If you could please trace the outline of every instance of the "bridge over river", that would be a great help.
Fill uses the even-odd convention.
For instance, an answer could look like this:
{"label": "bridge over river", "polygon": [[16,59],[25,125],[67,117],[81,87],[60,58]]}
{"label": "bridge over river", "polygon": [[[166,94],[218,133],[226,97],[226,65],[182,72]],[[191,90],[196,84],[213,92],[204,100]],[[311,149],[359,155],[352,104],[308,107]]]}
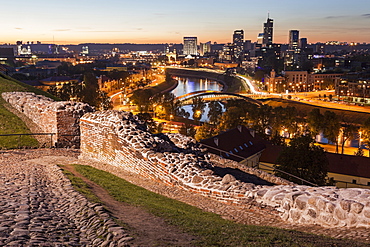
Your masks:
{"label": "bridge over river", "polygon": [[219,91],[205,90],[200,90],[202,91],[197,91],[185,94],[177,97],[176,100],[180,101],[183,105],[188,105],[193,103],[193,99],[198,98],[202,98],[205,102],[212,101],[221,101],[237,99],[241,99],[246,101],[257,105],[261,105],[262,103],[257,100],[251,98],[246,96],[234,93],[228,93]]}

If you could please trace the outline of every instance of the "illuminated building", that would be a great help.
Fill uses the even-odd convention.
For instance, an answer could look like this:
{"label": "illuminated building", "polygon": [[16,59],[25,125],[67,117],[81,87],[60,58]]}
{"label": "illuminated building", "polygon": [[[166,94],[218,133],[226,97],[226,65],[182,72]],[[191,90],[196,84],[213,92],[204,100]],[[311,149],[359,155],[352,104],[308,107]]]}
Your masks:
{"label": "illuminated building", "polygon": [[292,50],[297,50],[299,47],[299,31],[297,30],[290,30],[289,33],[289,49]]}
{"label": "illuminated building", "polygon": [[209,41],[205,43],[200,43],[200,56],[204,56],[205,54],[210,53],[212,52],[212,48],[211,41]]}
{"label": "illuminated building", "polygon": [[268,46],[266,45],[271,45],[273,42],[273,19],[270,19],[269,16],[266,23],[264,23],[263,40],[263,45]]}
{"label": "illuminated building", "polygon": [[336,81],[335,86],[335,94],[339,96],[339,97],[343,99],[344,98],[351,102],[353,102],[363,104],[369,104],[370,102],[370,79],[362,79],[340,78],[342,79]]}
{"label": "illuminated building", "polygon": [[237,61],[238,60],[242,60],[243,56],[244,46],[244,31],[242,30],[235,30],[233,36],[233,42],[234,50],[233,54],[234,58],[233,60]]}
{"label": "illuminated building", "polygon": [[184,37],[183,52],[184,55],[189,55],[196,56],[198,55],[197,42],[197,37]]}

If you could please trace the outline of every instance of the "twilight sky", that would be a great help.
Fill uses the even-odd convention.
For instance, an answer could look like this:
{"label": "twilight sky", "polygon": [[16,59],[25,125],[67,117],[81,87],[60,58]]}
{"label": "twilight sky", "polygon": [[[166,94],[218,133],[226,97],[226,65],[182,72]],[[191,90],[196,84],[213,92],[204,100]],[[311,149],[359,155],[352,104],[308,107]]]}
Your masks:
{"label": "twilight sky", "polygon": [[183,36],[198,36],[198,42],[211,41],[221,43],[231,42],[232,32],[237,29],[244,29],[245,39],[256,41],[258,33],[262,32],[263,24],[266,20],[268,11],[274,22],[274,42],[281,43],[287,43],[289,30],[295,29],[300,31],[300,37],[307,37],[309,42],[341,41],[354,42],[365,42],[370,43],[370,0],[314,0],[308,1],[294,0],[222,0],[138,0],[134,1],[120,0],[19,0],[15,1],[1,1],[0,43],[14,43],[18,40],[27,41],[55,42],[61,44],[75,44],[87,42],[122,43],[182,43]]}

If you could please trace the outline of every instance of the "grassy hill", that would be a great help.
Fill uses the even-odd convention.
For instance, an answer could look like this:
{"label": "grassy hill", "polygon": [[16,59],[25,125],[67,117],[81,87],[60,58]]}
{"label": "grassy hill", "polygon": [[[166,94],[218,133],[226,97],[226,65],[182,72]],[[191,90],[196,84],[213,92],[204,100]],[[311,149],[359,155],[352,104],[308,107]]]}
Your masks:
{"label": "grassy hill", "polygon": [[[30,133],[30,131],[20,118],[19,118],[8,110],[4,105],[7,104],[4,99],[0,96],[0,135],[9,134],[21,134]],[[18,81],[10,77],[4,75],[0,73],[0,94],[4,92],[24,91],[32,92],[52,98],[58,100],[57,98],[43,91]],[[38,141],[31,136],[0,136],[0,149],[8,149],[22,147],[34,147],[38,146]]]}

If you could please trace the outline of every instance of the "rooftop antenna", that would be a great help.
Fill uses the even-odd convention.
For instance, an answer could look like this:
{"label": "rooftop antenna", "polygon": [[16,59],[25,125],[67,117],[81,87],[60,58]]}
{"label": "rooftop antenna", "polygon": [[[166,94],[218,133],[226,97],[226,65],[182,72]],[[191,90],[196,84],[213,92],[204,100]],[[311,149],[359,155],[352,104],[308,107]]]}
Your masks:
{"label": "rooftop antenna", "polygon": [[268,20],[270,17],[270,11],[268,9]]}

